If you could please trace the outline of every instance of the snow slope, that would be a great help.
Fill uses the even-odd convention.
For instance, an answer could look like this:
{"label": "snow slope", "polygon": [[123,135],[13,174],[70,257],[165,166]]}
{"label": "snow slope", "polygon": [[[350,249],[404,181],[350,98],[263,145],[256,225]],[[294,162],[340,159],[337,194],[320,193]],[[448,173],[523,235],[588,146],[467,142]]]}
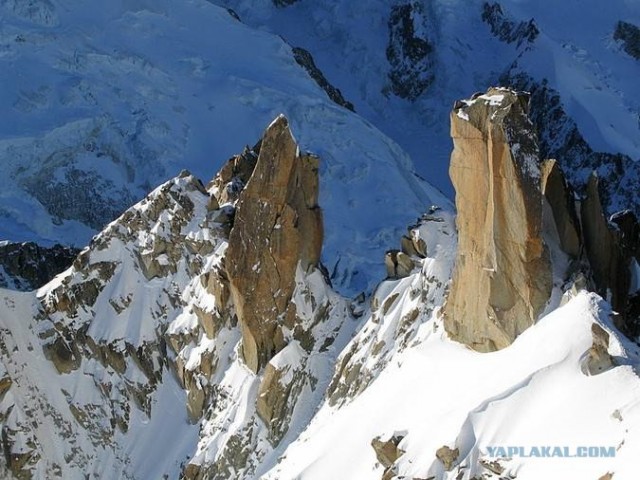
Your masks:
{"label": "snow slope", "polygon": [[[625,180],[617,193],[617,158],[598,159],[613,191],[609,203],[613,210],[639,204],[640,171],[632,162],[640,157],[639,98],[636,82],[640,66],[612,37],[617,20],[640,23],[638,3],[615,0],[603,11],[597,2],[502,1],[500,17],[493,24],[482,17],[486,8],[497,3],[451,0],[398,2],[366,1],[366,16],[361,2],[292,2],[287,7],[237,0],[176,2],[150,1],[81,2],[77,0],[36,0],[26,7],[20,2],[2,2],[0,29],[0,106],[7,114],[0,119],[0,157],[6,173],[0,180],[0,237],[8,240],[84,245],[97,231],[157,185],[186,167],[205,180],[242,144],[254,144],[263,128],[279,113],[287,114],[303,147],[321,156],[327,240],[323,259],[341,290],[351,295],[371,287],[380,271],[372,259],[379,257],[405,225],[433,204],[447,204],[447,200],[413,176],[412,169],[451,198],[453,194],[447,171],[451,148],[447,118],[453,101],[522,73],[536,85],[544,81],[557,94],[567,117],[560,126],[544,120],[554,131],[572,121],[594,150],[629,155]],[[293,57],[290,45],[307,48],[326,77],[355,105],[357,115],[335,105]],[[582,182],[596,165],[579,157],[564,165]],[[391,75],[397,69],[406,89],[418,89],[414,98],[401,98],[395,92]],[[532,40],[512,34],[520,23],[527,25],[532,18],[537,32]],[[429,52],[423,58],[402,42],[419,41]],[[397,56],[392,67],[388,48]],[[390,21],[396,22],[390,39]]]}
{"label": "snow slope", "polygon": [[[382,477],[382,470],[370,445],[372,438],[387,439],[397,433],[404,437],[398,447],[406,452],[399,459],[396,472],[402,478],[466,479],[492,473],[478,462],[498,460],[508,478],[529,479],[552,478],[598,478],[608,472],[616,472],[614,477],[629,480],[637,477],[636,453],[639,445],[640,387],[637,371],[639,349],[618,335],[613,334],[609,349],[623,365],[596,376],[586,376],[581,368],[585,353],[591,345],[591,324],[596,323],[613,333],[608,306],[593,294],[581,293],[565,305],[544,318],[518,338],[511,347],[491,354],[479,354],[447,340],[440,322],[434,319],[424,325],[421,344],[396,355],[366,391],[342,408],[333,408],[325,404],[306,431],[285,452],[283,461],[264,478],[275,479],[318,479],[331,478],[372,479]],[[527,450],[535,446],[568,446],[574,454],[579,446],[615,447],[615,458],[496,458],[491,456],[489,446],[524,446]],[[442,446],[457,447],[461,453],[457,466],[447,473],[434,453]]]}
{"label": "snow slope", "polygon": [[[240,331],[230,311],[225,322],[214,322],[224,302],[204,285],[220,270],[227,244],[200,182],[186,173],[162,185],[96,237],[73,266],[35,294],[0,290],[0,403],[3,437],[14,449],[14,463],[32,466],[37,477],[173,478],[206,470],[212,478],[319,479],[380,479],[385,473],[370,443],[398,435],[402,452],[389,473],[410,478],[463,479],[494,475],[480,460],[516,478],[598,478],[611,471],[617,480],[635,480],[640,439],[640,351],[613,328],[607,303],[591,293],[565,294],[566,302],[500,352],[479,355],[448,339],[438,315],[452,273],[456,236],[450,204],[437,190],[413,176],[407,150],[426,177],[446,189],[445,167],[449,152],[446,117],[451,101],[493,82],[517,57],[519,66],[551,81],[590,142],[597,148],[638,156],[634,64],[608,36],[612,21],[637,19],[637,3],[621,1],[592,19],[595,2],[582,3],[504,2],[505,8],[519,22],[535,16],[541,32],[533,45],[500,42],[480,18],[480,3],[453,1],[421,2],[418,33],[438,46],[426,66],[437,65],[434,83],[412,103],[391,94],[385,50],[390,4],[380,1],[368,2],[366,16],[358,2],[299,2],[278,11],[269,3],[227,2],[251,28],[211,2],[34,0],[28,4],[9,1],[0,3],[0,106],[11,114],[0,118],[0,153],[6,173],[0,180],[3,237],[81,244],[105,222],[185,165],[206,179],[243,144],[252,144],[277,113],[286,112],[299,143],[321,156],[321,199],[327,225],[324,258],[336,286],[350,295],[373,286],[383,275],[382,251],[397,245],[404,228],[433,203],[442,204],[411,227],[427,244],[427,255],[408,278],[380,282],[370,300],[349,301],[332,290],[318,271],[297,274],[295,301],[315,344],[309,353],[294,339],[270,361],[294,392],[285,402],[287,428],[279,442],[255,409],[264,372],[254,375],[240,360]],[[335,105],[295,62],[290,49],[274,32],[312,51],[318,64],[367,120]],[[614,458],[532,458],[492,456],[490,446],[614,447]],[[610,334],[608,349],[618,365],[596,376],[585,375],[584,364],[596,323]],[[460,451],[450,471],[435,456],[443,445]],[[318,310],[329,312],[323,322],[315,323]]]}

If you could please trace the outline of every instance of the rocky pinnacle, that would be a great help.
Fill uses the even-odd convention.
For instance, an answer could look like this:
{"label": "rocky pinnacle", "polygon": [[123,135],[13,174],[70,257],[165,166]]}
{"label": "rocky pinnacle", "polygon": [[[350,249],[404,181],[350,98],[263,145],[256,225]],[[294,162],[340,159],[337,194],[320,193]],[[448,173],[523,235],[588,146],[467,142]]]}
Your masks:
{"label": "rocky pinnacle", "polygon": [[491,351],[506,347],[524,330],[534,323],[542,311],[550,295],[552,284],[552,272],[549,253],[542,236],[542,195],[540,187],[540,163],[536,138],[528,116],[528,94],[493,87],[485,94],[457,102],[451,115],[451,134],[454,144],[449,173],[456,190],[457,223],[459,244],[454,275],[444,314],[445,328],[452,337],[480,351]]}
{"label": "rocky pinnacle", "polygon": [[301,154],[292,135],[286,118],[280,115],[267,129],[263,137],[256,166],[238,201],[233,227],[230,234],[226,262],[232,295],[242,330],[244,361],[255,373],[266,364],[272,356],[284,347],[282,325],[291,325],[295,318],[295,306],[290,302],[295,286],[295,273],[298,263],[305,271],[319,262],[323,236],[322,215],[318,203],[318,158],[307,154]]}

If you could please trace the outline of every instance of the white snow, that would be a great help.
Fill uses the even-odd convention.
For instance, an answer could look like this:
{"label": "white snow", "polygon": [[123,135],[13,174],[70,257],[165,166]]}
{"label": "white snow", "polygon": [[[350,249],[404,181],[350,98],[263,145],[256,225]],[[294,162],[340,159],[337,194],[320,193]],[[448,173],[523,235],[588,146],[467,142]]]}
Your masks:
{"label": "white snow", "polygon": [[[138,198],[185,166],[206,181],[228,157],[256,141],[267,124],[283,111],[302,147],[321,156],[321,203],[327,225],[323,257],[336,287],[350,294],[370,291],[375,308],[358,303],[359,320],[350,315],[350,303],[328,287],[320,271],[296,272],[295,302],[300,321],[313,338],[335,338],[307,353],[289,329],[284,331],[288,345],[270,361],[291,382],[297,369],[307,371],[287,432],[277,447],[269,443],[266,425],[256,415],[255,401],[262,377],[249,371],[240,357],[240,328],[222,324],[213,339],[203,333],[194,307],[211,314],[218,301],[189,270],[183,257],[168,276],[145,280],[136,255],[153,252],[157,241],[169,238],[176,203],[150,221],[149,205],[163,187],[133,208],[147,224],[133,239],[121,240],[128,229],[114,221],[95,241],[107,241],[105,249],[91,247],[88,265],[114,261],[115,270],[93,305],[81,306],[76,314],[40,319],[37,299],[59,300],[55,289],[100,279],[95,270],[86,278],[71,268],[34,293],[0,291],[1,377],[15,380],[0,402],[7,434],[15,431],[14,448],[28,450],[35,441],[40,455],[59,464],[62,473],[37,468],[35,477],[83,478],[88,471],[102,477],[178,478],[184,464],[224,460],[230,442],[249,436],[247,465],[236,477],[285,480],[338,478],[379,480],[383,473],[371,446],[372,438],[403,434],[397,474],[406,478],[458,479],[459,468],[447,473],[434,454],[440,446],[458,447],[464,480],[487,473],[478,461],[496,460],[517,479],[596,478],[613,471],[615,480],[636,479],[640,444],[640,351],[612,327],[610,307],[596,295],[583,292],[561,303],[560,277],[545,316],[503,351],[482,355],[448,339],[439,316],[454,263],[456,235],[450,203],[437,189],[413,175],[411,159],[425,177],[450,194],[446,172],[450,150],[447,117],[452,101],[488,87],[514,59],[561,92],[565,105],[593,147],[639,157],[637,67],[609,37],[617,19],[640,22],[637,2],[619,2],[604,10],[596,0],[562,2],[506,0],[502,3],[518,21],[534,17],[543,32],[532,48],[523,51],[492,38],[480,17],[480,1],[442,0],[423,2],[425,15],[416,15],[418,35],[437,38],[436,82],[414,105],[389,94],[385,53],[389,1],[368,1],[365,16],[360,2],[300,2],[279,10],[271,2],[223,1],[87,2],[61,0],[0,3],[0,107],[9,114],[0,117],[0,152],[7,174],[0,178],[0,237],[83,244],[95,232],[77,221],[52,218],[41,203],[24,192],[24,182],[40,173],[41,162],[60,164],[50,178],[61,180],[74,166],[114,183],[105,196]],[[124,375],[88,356],[76,371],[60,376],[41,349],[51,330],[85,327],[93,340],[121,351],[156,341],[161,330],[186,342],[180,351],[167,353],[189,372],[196,372],[211,353],[217,362],[210,380],[199,374],[193,380],[215,397],[203,419],[194,425],[187,420],[186,394],[157,353],[150,359],[162,378],[149,394],[149,406],[135,405],[136,392],[151,385],[141,366],[130,360]],[[382,251],[396,245],[406,226],[433,203],[444,207],[409,233],[426,241],[428,254],[409,277],[373,285],[383,276]],[[170,180],[171,193],[188,195],[195,211],[180,233],[190,240],[210,242],[214,250],[201,258],[204,272],[220,267],[227,245],[206,221],[207,195],[188,190],[192,178]],[[333,104],[294,61],[289,46],[274,34],[312,51],[319,67],[356,107],[359,116]],[[614,458],[491,458],[489,449],[499,447],[615,447]],[[609,351],[618,366],[590,377],[582,372],[594,322],[610,333]],[[326,391],[345,365],[359,367],[342,397],[330,404]],[[105,443],[114,428],[108,421],[129,411],[128,430],[116,432],[113,444]],[[71,404],[91,412],[85,429],[74,415]],[[249,25],[238,22],[215,3],[232,6]],[[640,266],[634,262],[631,292],[639,289]],[[553,249],[554,264],[559,268],[567,259]],[[155,257],[160,266],[171,266],[167,253]],[[478,97],[494,105],[502,95]],[[328,317],[316,323],[320,305]],[[21,432],[28,421],[35,435]],[[63,443],[56,434],[70,433]]]}
{"label": "white snow", "polygon": [[[372,384],[349,404],[338,409],[324,405],[305,432],[286,450],[282,462],[265,477],[276,479],[320,479],[329,478],[374,479],[383,474],[370,445],[372,438],[389,436],[400,429],[408,432],[399,447],[407,452],[400,459],[398,474],[408,477],[454,479],[458,472],[445,472],[434,451],[445,445],[459,448],[461,465],[466,466],[464,479],[487,472],[478,465],[478,459],[490,460],[488,446],[567,446],[575,450],[580,446],[616,447],[616,458],[525,458],[499,459],[508,474],[517,474],[517,479],[562,478],[585,478],[613,471],[618,478],[635,478],[634,446],[640,441],[640,430],[635,426],[640,418],[640,382],[631,365],[625,364],[597,376],[587,377],[582,373],[581,362],[591,343],[591,323],[598,323],[611,333],[613,328],[608,317],[611,309],[593,294],[583,293],[526,331],[509,348],[490,354],[476,353],[446,339],[440,322],[434,318],[432,332],[424,342],[397,355]],[[638,348],[622,340],[627,351],[622,363],[638,361]],[[616,410],[623,421],[614,418]]]}

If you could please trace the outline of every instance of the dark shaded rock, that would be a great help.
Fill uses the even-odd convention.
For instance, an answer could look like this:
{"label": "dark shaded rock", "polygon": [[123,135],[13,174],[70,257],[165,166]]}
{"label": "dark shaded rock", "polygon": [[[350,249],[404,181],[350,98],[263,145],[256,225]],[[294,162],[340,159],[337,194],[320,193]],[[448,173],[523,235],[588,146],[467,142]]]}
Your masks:
{"label": "dark shaded rock", "polygon": [[[416,1],[399,4],[392,7],[388,23],[389,38],[386,52],[386,56],[391,68],[388,74],[392,92],[397,96],[412,101],[418,98],[424,91],[428,89],[435,79],[435,52],[433,43],[427,38],[420,36],[418,32],[424,31],[426,26],[426,20],[423,4]],[[425,22],[418,26],[413,22]]]}
{"label": "dark shaded rock", "polygon": [[316,65],[310,52],[300,47],[293,47],[292,50],[296,62],[306,70],[309,75],[325,92],[330,99],[337,104],[352,111],[355,111],[353,104],[344,98],[340,90],[331,84],[326,78],[320,69]]}
{"label": "dark shaded rock", "polygon": [[640,259],[640,226],[636,216],[631,210],[625,210],[615,213],[610,217],[609,222],[615,229],[616,234],[618,238],[618,242],[625,256]]}
{"label": "dark shaded rock", "polygon": [[591,172],[596,171],[600,180],[600,199],[607,215],[626,209],[632,210],[636,216],[640,216],[640,163],[625,155],[594,151],[589,145],[579,131],[576,124],[568,115],[565,110],[558,92],[550,87],[546,78],[538,82],[520,71],[514,66],[510,71],[500,77],[500,83],[511,88],[528,91],[531,95],[530,106],[530,117],[539,136],[540,158],[554,158],[558,160],[568,182],[580,196],[584,196]]}
{"label": "dark shaded rock", "polygon": [[485,2],[482,7],[482,20],[489,25],[492,34],[505,43],[516,43],[518,47],[525,43],[533,43],[539,34],[539,30],[533,19],[526,21],[517,22],[509,18],[504,12],[501,5],[496,2],[493,3]]}
{"label": "dark shaded rock", "polygon": [[[629,292],[632,278],[631,273],[632,262],[640,257],[640,226],[633,211],[628,209],[614,213],[608,220],[602,195],[611,189],[611,184],[602,180],[599,174],[593,173],[582,193],[585,198],[578,202],[572,188],[565,179],[564,172],[556,160],[546,160],[542,168],[542,189],[553,216],[553,220],[559,237],[561,249],[578,262],[573,265],[582,267],[587,279],[584,286],[593,290],[603,297],[609,300],[617,314],[614,321],[617,327],[632,338],[640,334],[640,308],[635,292]],[[579,221],[577,214],[579,209]]]}
{"label": "dark shaded rock", "polygon": [[542,166],[542,181],[541,186],[543,194],[551,209],[553,215],[553,219],[557,230],[562,250],[573,258],[578,258],[581,252],[581,237],[580,224],[576,212],[574,196],[570,187],[566,182],[563,173],[556,160],[545,160]]}
{"label": "dark shaded rock", "polygon": [[640,60],[640,28],[637,26],[628,22],[623,21],[619,21],[616,25],[613,38],[621,43],[624,51],[637,60]]}
{"label": "dark shaded rock", "polygon": [[227,11],[231,17],[238,21],[241,21],[241,19],[235,10],[234,10],[230,8],[226,8]]}
{"label": "dark shaded rock", "polygon": [[594,173],[591,177],[587,187],[586,198],[581,206],[581,213],[585,250],[590,266],[597,293],[610,301],[614,310],[620,314],[613,319],[618,329],[628,333],[624,312],[626,312],[631,278],[630,273],[631,258],[627,255],[622,247],[618,234],[610,229],[600,201],[598,185],[600,180]]}
{"label": "dark shaded rock", "polygon": [[[123,187],[118,187],[110,180],[106,179],[95,173],[74,168],[70,168],[64,172],[62,181],[52,180],[59,177],[56,173],[59,165],[53,161],[50,165],[45,163],[41,172],[36,176],[28,178],[20,182],[21,186],[38,200],[57,221],[66,220],[76,220],[98,230],[122,213],[129,206],[137,200],[132,194]],[[96,194],[96,192],[113,192],[107,196],[103,194]],[[53,155],[64,155],[68,152],[60,151]],[[43,177],[48,177],[47,182],[43,181]]]}
{"label": "dark shaded rock", "polygon": [[36,289],[42,286],[58,274],[70,267],[80,250],[72,247],[67,247],[57,244],[52,247],[43,247],[31,242],[24,243],[6,243],[0,244],[0,265],[4,271],[0,273],[0,287],[26,291]]}
{"label": "dark shaded rock", "polygon": [[236,202],[240,194],[249,180],[255,168],[260,150],[260,142],[251,149],[246,146],[241,154],[235,156],[228,160],[207,187],[208,190],[212,190],[217,201],[211,206],[214,211],[221,205]]}
{"label": "dark shaded rock", "polygon": [[627,320],[627,327],[629,330],[629,336],[632,338],[637,338],[640,334],[640,290],[634,293],[629,295],[627,306],[625,313],[625,317]]}
{"label": "dark shaded rock", "polygon": [[300,0],[272,0],[273,4],[277,7],[282,8],[292,5],[298,2]]}

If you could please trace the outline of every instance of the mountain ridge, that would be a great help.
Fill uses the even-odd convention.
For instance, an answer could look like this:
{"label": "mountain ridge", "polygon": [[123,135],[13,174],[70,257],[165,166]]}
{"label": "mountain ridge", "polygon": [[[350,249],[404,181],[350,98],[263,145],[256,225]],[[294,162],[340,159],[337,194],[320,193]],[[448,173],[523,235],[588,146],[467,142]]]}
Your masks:
{"label": "mountain ridge", "polygon": [[[325,273],[312,262],[305,268],[292,249],[297,267],[286,279],[293,287],[290,298],[276,312],[277,340],[253,361],[250,346],[256,334],[269,336],[267,316],[252,326],[237,307],[238,298],[250,299],[254,287],[231,294],[234,271],[228,252],[249,241],[266,251],[279,245],[271,214],[255,217],[250,231],[241,219],[248,202],[280,209],[278,198],[288,198],[289,208],[304,210],[315,205],[311,187],[303,204],[286,194],[290,179],[271,184],[274,175],[301,178],[294,167],[270,172],[282,162],[304,165],[310,158],[296,147],[285,117],[278,117],[267,129],[261,142],[229,160],[207,188],[187,171],[159,187],[106,228],[80,253],[73,266],[36,292],[23,293],[0,290],[2,374],[1,405],[5,474],[23,478],[46,476],[80,478],[89,472],[128,478],[166,475],[172,478],[291,478],[431,476],[444,479],[511,472],[524,479],[550,473],[615,471],[623,479],[632,472],[633,447],[640,439],[629,427],[640,414],[635,389],[640,349],[621,334],[611,319],[611,306],[564,271],[554,279],[554,291],[543,317],[499,352],[479,354],[450,339],[441,313],[456,261],[457,231],[452,210],[434,208],[407,229],[412,243],[397,241],[411,267],[380,282],[370,299],[349,300],[334,292]],[[487,447],[515,441],[542,442],[541,423],[556,442],[615,442],[618,453],[614,458],[588,458],[578,466],[557,459],[545,465],[522,458],[492,458]],[[535,418],[516,430],[503,423],[521,406],[521,395],[530,396]],[[398,452],[380,465],[374,448],[393,436]],[[284,281],[285,269],[274,275],[259,265],[251,270],[272,286]],[[544,402],[550,391],[566,399],[565,406],[552,415]],[[499,109],[509,91],[485,97]],[[291,238],[304,223],[288,225],[282,217]],[[470,369],[474,372],[473,388],[462,380]],[[488,377],[481,372],[503,369],[503,374]],[[593,412],[593,420],[579,423],[587,412]],[[438,397],[428,393],[433,387],[444,393]],[[517,163],[529,153],[513,154]],[[313,234],[302,241],[314,244]],[[491,425],[501,425],[498,436]],[[523,187],[512,181],[507,188]],[[317,167],[305,174],[318,175]]]}

